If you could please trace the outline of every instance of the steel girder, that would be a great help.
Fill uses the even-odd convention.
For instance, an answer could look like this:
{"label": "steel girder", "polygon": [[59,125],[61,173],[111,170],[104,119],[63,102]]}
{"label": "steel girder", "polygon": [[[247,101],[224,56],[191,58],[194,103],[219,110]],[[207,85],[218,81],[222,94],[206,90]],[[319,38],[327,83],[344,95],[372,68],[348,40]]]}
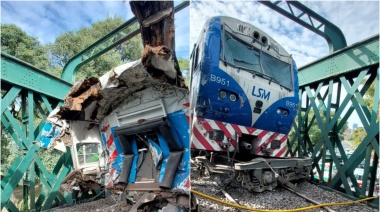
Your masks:
{"label": "steel girder", "polygon": [[323,37],[327,42],[329,46],[330,53],[332,53],[347,46],[346,40],[344,35],[338,27],[309,8],[297,1],[279,1],[273,2],[265,0],[259,0],[259,2],[278,12],[283,15],[297,23]]}
{"label": "steel girder", "polygon": [[[42,70],[35,67],[8,54],[1,52],[1,82],[7,82],[13,85],[17,85],[20,87],[28,89],[56,99],[63,100],[65,96],[72,86],[72,84],[65,81],[59,78],[57,78],[47,73]],[[6,107],[2,107],[3,110]],[[54,89],[50,88],[54,87]]]}
{"label": "steel girder", "polygon": [[[300,88],[299,95],[301,100],[299,104],[298,116],[294,123],[295,137],[288,142],[288,156],[307,155],[313,157],[313,166],[318,172],[319,176],[324,176],[325,164],[330,163],[328,183],[323,182],[323,177],[320,183],[324,183],[329,187],[341,190],[353,197],[372,196],[374,192],[379,152],[379,122],[378,118],[379,92],[379,36],[374,36],[318,60],[299,69],[299,76]],[[339,136],[342,132],[347,121],[355,111],[358,115],[367,135],[349,158],[348,158]],[[354,175],[354,171],[365,158],[363,181],[361,188]],[[371,108],[364,102],[364,97],[372,83],[375,83],[375,92]],[[313,143],[309,132],[314,123],[320,128],[321,137],[317,144]],[[332,177],[332,163],[336,166],[338,173]],[[378,197],[374,202],[378,202]]]}
{"label": "steel girder", "polygon": [[[6,207],[11,211],[18,211],[18,209],[10,199],[10,197],[22,179],[23,181],[23,201],[24,207],[31,210],[49,208],[55,201],[66,202],[59,190],[59,185],[63,179],[72,168],[70,151],[62,155],[55,167],[52,173],[48,172],[36,152],[41,148],[34,143],[39,140],[43,126],[48,114],[61,103],[60,99],[50,97],[52,95],[51,91],[38,91],[38,88],[30,89],[28,86],[22,87],[24,82],[20,81],[12,84],[7,81],[7,79],[2,79],[1,86],[6,92],[1,99],[1,121],[3,126],[20,149],[22,150],[23,154],[18,156],[5,174],[4,178],[1,182],[1,208]],[[39,71],[30,66],[18,61],[15,65],[3,65],[1,70],[9,73],[30,72],[29,76],[29,80],[36,80],[32,77],[36,77],[38,81],[38,76],[49,76],[44,73],[39,73]],[[37,175],[42,184],[40,194],[36,201],[36,193],[35,188]],[[16,118],[18,112],[12,109],[12,105],[19,103],[14,103],[17,98],[21,99],[19,102],[21,117]],[[2,58],[2,64],[7,64],[6,58]],[[38,121],[35,115],[37,114],[41,117]],[[57,79],[51,76],[50,81]],[[65,94],[69,91],[67,88]]]}

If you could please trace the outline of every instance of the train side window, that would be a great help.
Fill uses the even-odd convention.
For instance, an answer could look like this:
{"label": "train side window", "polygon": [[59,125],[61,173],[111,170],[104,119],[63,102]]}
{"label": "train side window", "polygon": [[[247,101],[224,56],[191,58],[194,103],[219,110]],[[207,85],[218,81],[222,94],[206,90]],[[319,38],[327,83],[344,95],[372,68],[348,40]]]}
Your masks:
{"label": "train side window", "polygon": [[192,72],[196,70],[198,66],[198,61],[199,63],[198,59],[199,55],[198,57],[198,51],[199,47],[197,46],[195,46],[192,54],[191,67]]}
{"label": "train side window", "polygon": [[198,62],[199,58],[198,57],[198,51],[199,47],[197,46],[195,50],[194,60],[192,61],[194,61],[193,66],[194,71],[196,68],[197,68],[199,60]]}
{"label": "train side window", "polygon": [[204,44],[203,39],[199,44],[197,50],[198,51],[197,58],[198,56],[197,63],[197,67],[201,61],[203,57],[203,42]]}
{"label": "train side window", "polygon": [[194,43],[194,47],[192,52],[190,56],[190,71],[193,72],[195,68],[196,64],[195,65],[195,60],[197,49],[196,43],[195,45]]}
{"label": "train side window", "polygon": [[90,143],[86,144],[78,144],[76,145],[78,157],[79,164],[83,164],[88,163],[98,162],[99,158],[99,154],[98,147],[99,149],[99,144],[95,143]]}

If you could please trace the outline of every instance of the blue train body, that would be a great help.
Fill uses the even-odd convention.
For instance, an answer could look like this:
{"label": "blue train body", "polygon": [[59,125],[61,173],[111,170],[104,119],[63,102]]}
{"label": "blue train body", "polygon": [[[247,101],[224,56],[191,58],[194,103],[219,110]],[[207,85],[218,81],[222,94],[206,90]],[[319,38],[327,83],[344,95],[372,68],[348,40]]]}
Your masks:
{"label": "blue train body", "polygon": [[[199,44],[200,51],[202,52],[199,56],[200,65],[199,72],[195,72],[193,76],[194,81],[193,88],[197,87],[195,96],[197,115],[204,118],[226,122],[271,131],[287,134],[291,127],[294,118],[297,112],[296,107],[299,101],[298,94],[298,86],[297,69],[294,61],[292,59],[291,70],[292,84],[291,93],[281,98],[278,94],[270,90],[276,82],[269,83],[270,79],[266,80],[268,83],[264,86],[254,82],[265,80],[256,73],[257,80],[253,79],[247,89],[243,84],[242,79],[238,76],[235,78],[220,68],[221,55],[223,51],[221,44],[223,33],[221,17],[215,17],[207,21],[205,28],[206,29],[201,38],[203,45]],[[272,100],[265,110],[261,111],[259,118],[253,118],[254,107],[253,102],[260,99],[264,104]],[[225,90],[229,94],[233,94],[237,96],[237,101],[232,101],[228,98],[221,98],[218,94],[221,90]],[[289,111],[288,116],[279,115],[275,112],[279,108],[283,108]]]}
{"label": "blue train body", "polygon": [[296,64],[289,54],[275,40],[255,26],[230,17],[214,17],[207,21],[193,50],[191,57],[191,100],[190,109],[192,113],[191,126],[191,140],[192,156],[198,167],[206,167],[209,173],[219,174],[224,173],[231,177],[235,175],[237,181],[241,183],[243,187],[251,191],[258,192],[272,189],[277,186],[277,178],[292,180],[307,178],[310,169],[311,159],[291,158],[286,158],[288,135],[297,112],[299,99],[297,71]]}

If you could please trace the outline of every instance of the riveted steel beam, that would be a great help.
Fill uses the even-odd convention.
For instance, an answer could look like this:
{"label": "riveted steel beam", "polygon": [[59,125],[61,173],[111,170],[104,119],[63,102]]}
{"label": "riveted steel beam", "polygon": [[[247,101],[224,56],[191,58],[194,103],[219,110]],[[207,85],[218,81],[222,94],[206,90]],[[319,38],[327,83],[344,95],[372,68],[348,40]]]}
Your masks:
{"label": "riveted steel beam", "polygon": [[299,83],[300,87],[308,84],[315,83],[323,80],[327,80],[344,74],[348,74],[367,67],[375,65],[379,63],[379,35],[377,35],[367,39],[335,52],[334,53],[299,68]]}
{"label": "riveted steel beam", "polygon": [[[1,81],[16,85],[22,88],[26,88],[39,93],[58,99],[63,100],[68,92],[71,88],[72,84],[51,75],[27,63],[5,53],[1,52]],[[2,111],[4,108],[2,106]]]}
{"label": "riveted steel beam", "polygon": [[[326,39],[330,49],[330,53],[332,53],[347,46],[346,40],[343,33],[338,27],[309,8],[297,1],[279,1],[273,2],[265,0],[259,0],[259,2],[265,5],[290,19],[308,29],[321,36]],[[285,2],[287,7],[284,8],[279,5],[281,4],[285,4]],[[306,20],[301,17],[305,17],[307,16]],[[299,13],[294,12],[297,10]]]}

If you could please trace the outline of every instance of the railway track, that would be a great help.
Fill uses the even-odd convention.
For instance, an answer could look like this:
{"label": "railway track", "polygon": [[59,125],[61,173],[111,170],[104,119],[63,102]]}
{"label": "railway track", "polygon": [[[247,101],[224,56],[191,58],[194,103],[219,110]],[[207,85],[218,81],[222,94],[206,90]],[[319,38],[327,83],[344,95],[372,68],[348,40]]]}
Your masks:
{"label": "railway track", "polygon": [[[282,187],[278,187],[271,191],[267,191],[260,193],[252,193],[240,187],[239,183],[233,181],[227,185],[223,184],[226,178],[217,176],[209,177],[202,177],[198,176],[192,172],[192,190],[198,191],[223,201],[237,204],[246,207],[261,210],[293,210],[321,204],[323,203],[344,202],[349,202],[352,201],[334,192],[331,192],[323,189],[306,181],[298,182],[297,186],[300,190],[297,192],[287,188]],[[199,211],[249,211],[228,206],[205,198],[198,195],[197,198]],[[328,211],[343,212],[350,211],[367,212],[378,211],[362,203],[353,203],[355,204],[340,206],[333,206],[310,209],[304,211]],[[231,197],[226,197],[225,193],[227,193]]]}

